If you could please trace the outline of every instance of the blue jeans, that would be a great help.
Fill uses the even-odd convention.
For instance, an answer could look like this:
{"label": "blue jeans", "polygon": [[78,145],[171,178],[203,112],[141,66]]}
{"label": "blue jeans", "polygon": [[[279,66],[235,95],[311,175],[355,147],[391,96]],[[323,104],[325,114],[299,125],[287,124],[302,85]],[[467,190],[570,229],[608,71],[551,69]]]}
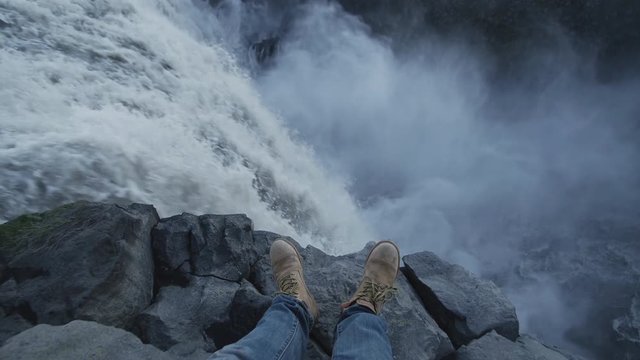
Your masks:
{"label": "blue jeans", "polygon": [[[210,359],[267,360],[301,360],[305,351],[313,321],[312,317],[304,304],[291,296],[285,295],[279,295],[274,298],[271,306],[264,315],[254,330],[237,342],[224,347],[215,353]],[[391,345],[388,338],[386,325],[383,319],[367,308],[359,305],[353,305],[343,312],[336,328],[332,359],[341,360],[365,359],[370,360],[387,360],[392,359]]]}

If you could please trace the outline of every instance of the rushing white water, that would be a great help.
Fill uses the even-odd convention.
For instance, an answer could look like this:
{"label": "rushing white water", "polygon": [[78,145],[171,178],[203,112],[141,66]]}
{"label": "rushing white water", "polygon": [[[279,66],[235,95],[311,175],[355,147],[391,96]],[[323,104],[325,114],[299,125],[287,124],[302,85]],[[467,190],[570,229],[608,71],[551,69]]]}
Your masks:
{"label": "rushing white water", "polygon": [[37,211],[68,201],[80,199],[102,200],[125,199],[154,204],[164,216],[186,211],[196,213],[246,213],[255,221],[255,226],[293,236],[303,243],[313,243],[331,251],[345,251],[356,248],[371,237],[343,183],[335,177],[330,177],[314,158],[313,151],[293,140],[279,118],[266,109],[246,74],[237,66],[233,57],[220,46],[221,26],[205,1],[142,0],[128,1],[0,0],[0,12],[8,25],[0,35],[0,217],[9,218],[28,211]]}

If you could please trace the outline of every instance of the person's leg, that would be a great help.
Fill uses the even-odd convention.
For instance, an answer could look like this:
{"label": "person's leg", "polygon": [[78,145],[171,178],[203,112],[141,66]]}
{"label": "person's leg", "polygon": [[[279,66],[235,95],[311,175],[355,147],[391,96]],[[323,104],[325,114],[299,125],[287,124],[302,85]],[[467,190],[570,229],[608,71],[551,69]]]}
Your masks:
{"label": "person's leg", "polygon": [[353,359],[382,360],[388,360],[392,359],[392,348],[387,333],[387,327],[385,321],[368,308],[362,305],[354,304],[343,311],[340,321],[336,328],[332,359],[341,360]]}
{"label": "person's leg", "polygon": [[309,332],[318,313],[316,302],[306,286],[304,279],[301,258],[295,246],[283,239],[276,239],[271,246],[270,255],[273,274],[277,285],[279,295],[274,298],[272,304],[254,330],[237,342],[229,345],[216,352],[210,359],[261,360],[300,360],[304,354],[308,340]]}
{"label": "person's leg", "polygon": [[210,359],[229,359],[248,360],[267,359],[300,360],[306,348],[311,327],[313,323],[313,318],[302,302],[292,296],[284,295],[279,295],[274,298],[271,306],[264,315],[254,330],[237,342],[229,345],[216,352]]}
{"label": "person's leg", "polygon": [[399,268],[400,255],[397,246],[389,241],[382,241],[375,245],[366,260],[363,279],[354,295],[346,302],[342,306],[344,310],[336,328],[332,359],[340,360],[353,360],[360,359],[389,360],[393,358],[391,345],[388,337],[386,324],[380,316],[384,303],[397,290],[393,287]]}

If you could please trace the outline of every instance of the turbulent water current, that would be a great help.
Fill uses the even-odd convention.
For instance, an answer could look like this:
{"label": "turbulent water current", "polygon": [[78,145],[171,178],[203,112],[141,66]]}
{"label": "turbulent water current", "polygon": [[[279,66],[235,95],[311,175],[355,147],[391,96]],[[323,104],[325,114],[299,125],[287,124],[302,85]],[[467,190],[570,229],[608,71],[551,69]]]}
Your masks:
{"label": "turbulent water current", "polygon": [[315,159],[311,148],[293,140],[281,120],[266,108],[246,72],[241,70],[230,52],[222,47],[220,23],[207,3],[171,1],[1,1],[0,8],[10,27],[2,32],[0,87],[0,155],[2,170],[0,189],[0,217],[10,218],[26,211],[37,211],[68,201],[79,199],[103,200],[126,199],[155,204],[164,216],[182,212],[248,213],[258,227],[298,237],[303,243],[314,243],[341,251],[362,244],[369,235],[355,205],[341,180],[328,175]]}
{"label": "turbulent water current", "polygon": [[631,360],[639,349],[640,257],[640,153],[637,140],[640,125],[639,76],[603,81],[597,70],[598,53],[549,20],[534,28],[544,38],[522,45],[517,61],[500,61],[490,46],[479,45],[471,31],[453,32],[446,36],[425,29],[409,37],[401,30],[419,17],[385,26],[385,12],[363,20],[333,1],[71,0],[0,0],[0,220],[4,221],[26,212],[41,211],[73,200],[132,201],[154,204],[162,217],[180,213],[247,213],[257,228],[282,233],[336,254],[360,249],[368,240],[395,238],[405,253],[429,249],[499,283],[516,305],[523,330],[592,358],[614,353]]}

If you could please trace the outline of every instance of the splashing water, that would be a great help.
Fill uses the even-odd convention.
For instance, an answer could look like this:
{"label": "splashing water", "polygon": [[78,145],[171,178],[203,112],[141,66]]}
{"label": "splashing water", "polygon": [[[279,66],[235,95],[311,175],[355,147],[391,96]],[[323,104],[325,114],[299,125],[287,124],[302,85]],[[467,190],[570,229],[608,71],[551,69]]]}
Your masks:
{"label": "splashing water", "polygon": [[220,46],[221,27],[206,2],[155,0],[116,1],[1,0],[0,11],[7,25],[0,32],[0,164],[0,218],[8,219],[25,212],[43,210],[62,203],[79,199],[102,200],[126,199],[154,204],[163,217],[180,212],[248,213],[256,226],[296,237],[303,243],[312,243],[331,251],[346,251],[357,248],[371,237],[342,181],[328,175],[316,161],[310,149],[294,141],[279,119],[266,109],[247,75],[237,66],[234,58]]}

